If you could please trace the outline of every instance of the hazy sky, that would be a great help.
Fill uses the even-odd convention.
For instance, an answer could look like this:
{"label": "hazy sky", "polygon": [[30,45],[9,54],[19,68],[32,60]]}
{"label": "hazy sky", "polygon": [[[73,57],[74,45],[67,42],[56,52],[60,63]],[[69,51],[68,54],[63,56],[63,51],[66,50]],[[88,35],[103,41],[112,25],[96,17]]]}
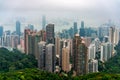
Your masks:
{"label": "hazy sky", "polygon": [[15,22],[16,19],[20,19],[24,21],[24,19],[29,22],[33,22],[33,23],[38,21],[41,19],[41,15],[45,14],[49,19],[56,18],[68,18],[73,19],[73,18],[77,20],[78,19],[83,20],[90,25],[94,24],[96,26],[104,22],[105,22],[110,19],[114,21],[115,23],[119,24],[120,20],[120,0],[0,0],[0,25],[3,24],[8,24],[8,22]]}

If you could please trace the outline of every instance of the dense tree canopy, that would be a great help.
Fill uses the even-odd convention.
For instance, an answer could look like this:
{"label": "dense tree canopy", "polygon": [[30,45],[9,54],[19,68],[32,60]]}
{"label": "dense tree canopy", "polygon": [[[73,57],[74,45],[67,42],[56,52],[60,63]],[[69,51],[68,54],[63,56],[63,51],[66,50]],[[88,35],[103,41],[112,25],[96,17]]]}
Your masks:
{"label": "dense tree canopy", "polygon": [[113,74],[99,73],[94,73],[86,75],[73,77],[68,77],[58,74],[56,74],[40,70],[36,68],[32,68],[30,69],[26,69],[14,71],[7,72],[5,73],[1,73],[0,76],[0,80],[119,80],[120,79],[120,75],[118,74]]}
{"label": "dense tree canopy", "polygon": [[118,45],[115,46],[115,48],[116,52],[114,57],[110,58],[107,62],[103,63],[102,64],[104,65],[99,65],[100,67],[103,66],[102,68],[104,69],[101,69],[101,72],[110,73],[119,73],[120,75],[120,40],[118,44]]}
{"label": "dense tree canopy", "polygon": [[4,72],[16,70],[27,68],[36,68],[37,66],[37,60],[34,58],[35,57],[31,55],[27,55],[22,53],[15,49],[12,51],[10,51],[5,48],[0,48],[0,72]]}
{"label": "dense tree canopy", "polygon": [[115,49],[117,53],[116,55],[107,61],[108,62],[103,63],[99,61],[99,68],[100,72],[98,73],[91,73],[86,75],[78,76],[73,77],[72,75],[72,71],[67,74],[61,73],[57,74],[48,72],[46,71],[39,70],[37,67],[37,61],[34,57],[33,55],[27,55],[22,53],[17,50],[10,51],[4,48],[0,48],[0,73],[1,71],[0,76],[0,80],[119,80],[120,78],[120,43],[119,41],[118,45],[116,45]]}

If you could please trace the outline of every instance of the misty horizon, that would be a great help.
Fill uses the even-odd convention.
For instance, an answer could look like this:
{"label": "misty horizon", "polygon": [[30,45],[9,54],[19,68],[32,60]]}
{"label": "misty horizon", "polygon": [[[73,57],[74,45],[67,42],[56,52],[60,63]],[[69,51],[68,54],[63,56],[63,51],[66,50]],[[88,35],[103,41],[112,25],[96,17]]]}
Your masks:
{"label": "misty horizon", "polygon": [[[105,23],[109,21],[107,20],[112,20],[119,28],[120,22],[120,16],[119,18],[120,11],[119,9],[120,5],[120,1],[116,0],[89,0],[91,1],[83,0],[47,0],[11,0],[8,1],[4,0],[0,0],[0,25],[2,25],[6,28],[8,28],[7,24],[8,26],[10,23],[14,27],[16,20],[19,20],[24,27],[28,24],[33,24],[36,28],[41,27],[41,21],[42,15],[46,15],[46,19],[48,23],[55,23],[55,25],[59,25],[55,22],[58,21],[62,21],[62,20],[71,24],[76,21],[76,22],[80,23],[80,21],[84,21],[86,26],[99,27],[100,25]],[[11,26],[10,27],[11,29]]]}

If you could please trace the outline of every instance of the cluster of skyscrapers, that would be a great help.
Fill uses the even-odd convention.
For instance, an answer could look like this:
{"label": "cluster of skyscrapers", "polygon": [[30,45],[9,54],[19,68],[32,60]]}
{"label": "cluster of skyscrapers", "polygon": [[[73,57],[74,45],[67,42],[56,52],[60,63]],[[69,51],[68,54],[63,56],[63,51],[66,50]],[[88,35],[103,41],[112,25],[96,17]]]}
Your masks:
{"label": "cluster of skyscrapers", "polygon": [[35,30],[34,31],[34,26],[30,24],[25,28],[24,33],[21,33],[20,29],[21,27],[21,25],[19,21],[16,21],[16,31],[12,33],[9,31],[7,31],[3,32],[3,28],[4,27],[0,26],[0,45],[3,47],[9,48],[7,47],[15,48],[23,52],[28,55],[29,54],[34,55],[38,62],[38,68],[51,72],[59,72],[61,71],[68,72],[72,70],[73,70],[74,74],[77,75],[81,75],[93,72],[98,72],[98,61],[100,61],[104,62],[108,60],[113,56],[116,55],[114,48],[118,43],[120,39],[119,40],[120,33],[119,29],[118,29],[113,25],[109,25],[108,27],[108,24],[102,25],[98,29],[90,28],[85,28],[84,23],[84,21],[81,21],[81,26],[79,30],[78,27],[77,22],[74,22],[72,27],[70,29],[55,33],[55,24],[46,24],[45,15],[42,20],[42,30],[39,31]]}
{"label": "cluster of skyscrapers", "polygon": [[9,47],[13,48],[17,48],[18,44],[20,44],[20,40],[22,33],[21,35],[20,27],[21,25],[19,21],[16,21],[16,31],[15,31],[11,33],[11,31],[10,30],[6,31],[3,32],[3,28],[4,27],[0,26],[0,44],[3,48],[3,46],[8,48]]}

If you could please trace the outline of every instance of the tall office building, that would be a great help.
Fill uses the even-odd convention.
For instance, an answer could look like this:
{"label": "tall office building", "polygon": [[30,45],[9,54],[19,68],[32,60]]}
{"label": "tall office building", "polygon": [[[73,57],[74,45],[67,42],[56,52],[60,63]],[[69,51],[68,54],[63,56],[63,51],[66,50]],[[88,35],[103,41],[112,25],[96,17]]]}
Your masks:
{"label": "tall office building", "polygon": [[29,24],[28,26],[28,30],[29,29],[33,31],[34,30],[34,26],[31,24]]}
{"label": "tall office building", "polygon": [[79,35],[77,34],[76,34],[74,39],[73,40],[73,54],[72,52],[73,56],[73,66],[74,70],[77,70],[77,68],[76,61],[77,63],[76,58],[78,56],[76,56],[78,53],[78,49],[77,49],[79,44],[81,43],[81,39]]}
{"label": "tall office building", "polygon": [[11,38],[11,47],[17,49],[17,47],[19,43],[19,36],[17,35],[12,35]]}
{"label": "tall office building", "polygon": [[44,16],[42,16],[42,29],[45,30],[46,24],[46,17]]}
{"label": "tall office building", "polygon": [[[11,45],[11,39],[12,41],[11,36],[11,35],[6,32],[8,31],[5,31],[2,36],[1,39],[1,45],[6,47],[10,47]],[[17,39],[17,38],[16,37],[16,39]]]}
{"label": "tall office building", "polygon": [[45,37],[43,32],[42,31],[36,32],[37,31],[32,31],[31,34],[28,35],[28,52],[29,50],[28,54],[33,54],[37,60],[38,58],[38,45],[37,47],[38,43],[38,42],[43,41],[45,41],[44,38]]}
{"label": "tall office building", "polygon": [[108,36],[109,34],[109,27],[105,25],[103,25],[98,28],[98,33],[97,33],[99,38],[101,38],[105,36]]}
{"label": "tall office building", "polygon": [[19,21],[16,21],[16,32],[19,37],[21,34],[21,25]]}
{"label": "tall office building", "polygon": [[19,21],[16,21],[16,33],[19,37],[19,42],[18,42],[20,45],[20,41],[21,31],[21,25]]}
{"label": "tall office building", "polygon": [[73,40],[73,68],[75,71],[77,75],[82,75],[87,73],[88,71],[88,57],[87,48],[81,39],[79,35],[80,34],[76,34]]}
{"label": "tall office building", "polygon": [[42,41],[38,43],[38,54],[39,52],[38,61],[38,68],[44,70],[45,70],[45,64],[46,60],[45,62],[46,56],[45,58],[46,54],[46,42]]}
{"label": "tall office building", "polygon": [[109,42],[113,44],[114,42],[114,32],[115,28],[114,27],[110,27],[109,30]]}
{"label": "tall office building", "polygon": [[80,36],[85,37],[85,32],[84,25],[84,21],[81,21],[81,26],[79,34]]}
{"label": "tall office building", "polygon": [[84,28],[84,21],[81,21],[81,28]]}
{"label": "tall office building", "polygon": [[2,41],[3,43],[2,37],[0,37],[0,46],[2,46]]}
{"label": "tall office building", "polygon": [[[11,42],[12,44],[11,39],[12,41],[12,36],[8,35],[6,35],[6,42],[5,46],[7,47],[11,47]],[[18,41],[16,41],[18,38],[17,36],[15,42],[14,43]],[[17,45],[18,45],[17,43],[16,47],[17,49]]]}
{"label": "tall office building", "polygon": [[23,53],[25,53],[24,50],[25,49],[24,44],[24,37],[21,37],[20,42],[20,46],[19,50]]}
{"label": "tall office building", "polygon": [[4,36],[3,35],[3,28],[4,27],[0,26],[0,37]]}
{"label": "tall office building", "polygon": [[[28,54],[31,54],[35,56],[35,40],[36,32],[30,32],[32,33],[28,35]],[[38,40],[38,42],[39,42],[39,41]]]}
{"label": "tall office building", "polygon": [[77,24],[77,22],[74,22],[74,35],[78,33]]}
{"label": "tall office building", "polygon": [[54,72],[55,70],[55,63],[56,57],[54,44],[49,44],[47,45],[46,46],[46,53],[45,57],[46,55],[45,60],[46,61],[45,64],[46,62],[45,66],[46,70],[50,72]]}
{"label": "tall office building", "polygon": [[37,32],[38,33],[36,34],[41,36],[40,40],[42,41],[46,41],[46,31],[44,30],[39,30],[41,31]]}
{"label": "tall office building", "polygon": [[38,43],[38,42],[42,41],[46,41],[46,32],[43,30],[38,31],[40,32],[33,31],[29,29],[25,29],[24,35],[25,33],[24,38],[25,44],[24,42],[25,49],[25,53],[28,54],[33,54],[34,55],[37,60],[38,58],[38,45],[37,47]]}
{"label": "tall office building", "polygon": [[58,37],[55,38],[55,44],[56,42],[55,47],[55,51],[56,55],[58,55],[59,57],[60,53],[60,38]]}
{"label": "tall office building", "polygon": [[100,47],[101,43],[99,39],[100,38],[95,38],[95,41],[94,39],[93,44],[95,44],[96,52],[99,52]]}
{"label": "tall office building", "polygon": [[115,28],[114,33],[114,44],[117,45],[119,41],[119,34],[120,32],[118,28]]}
{"label": "tall office building", "polygon": [[93,59],[90,59],[88,63],[88,71],[89,73],[98,72],[98,61]]}
{"label": "tall office building", "polygon": [[113,44],[113,50],[112,55],[113,57],[115,52],[114,47],[118,44],[119,40],[119,31],[120,33],[119,29],[118,29],[114,27],[110,27],[109,30],[109,42]]}
{"label": "tall office building", "polygon": [[48,24],[46,27],[46,42],[49,43],[55,44],[54,31],[54,24]]}
{"label": "tall office building", "polygon": [[24,39],[25,43],[24,41],[25,53],[28,54],[33,54],[33,51],[34,47],[33,45],[34,41],[33,43],[34,39],[35,35],[36,35],[36,31],[32,31],[29,29],[25,29],[24,32]]}
{"label": "tall office building", "polygon": [[104,44],[105,43],[109,41],[109,40],[108,36],[104,36],[103,39]]}
{"label": "tall office building", "polygon": [[[73,38],[75,34],[74,33],[74,28],[71,27],[68,31],[69,32],[69,37],[72,39]],[[67,40],[68,36],[65,37]],[[66,34],[66,33],[67,32],[63,33]]]}
{"label": "tall office building", "polygon": [[42,41],[41,33],[40,35],[37,31],[37,33],[33,34],[33,39],[32,40],[33,44],[30,46],[33,46],[32,50],[33,54],[37,60],[38,58],[38,42]]}
{"label": "tall office building", "polygon": [[24,45],[25,49],[24,49],[26,54],[28,54],[28,36],[30,33],[31,32],[30,29],[25,29],[24,32]]}
{"label": "tall office building", "polygon": [[62,69],[62,49],[64,45],[64,40],[62,40],[64,39],[60,40],[60,44],[59,53],[59,65]]}
{"label": "tall office building", "polygon": [[65,39],[64,42],[65,45],[62,47],[67,47],[71,58],[72,55],[73,45],[73,39]]}
{"label": "tall office building", "polygon": [[62,70],[66,72],[69,72],[70,70],[70,59],[69,55],[70,55],[68,47],[64,47],[63,49],[62,47]]}
{"label": "tall office building", "polygon": [[92,38],[90,37],[86,37],[82,39],[84,40],[86,46],[89,47],[92,41]]}
{"label": "tall office building", "polygon": [[110,58],[112,57],[113,48],[113,44],[109,42],[106,43],[103,43],[101,46],[100,61],[101,60],[102,61],[106,61]]}
{"label": "tall office building", "polygon": [[95,44],[90,44],[90,46],[88,48],[88,59],[95,59],[96,53],[96,48]]}

